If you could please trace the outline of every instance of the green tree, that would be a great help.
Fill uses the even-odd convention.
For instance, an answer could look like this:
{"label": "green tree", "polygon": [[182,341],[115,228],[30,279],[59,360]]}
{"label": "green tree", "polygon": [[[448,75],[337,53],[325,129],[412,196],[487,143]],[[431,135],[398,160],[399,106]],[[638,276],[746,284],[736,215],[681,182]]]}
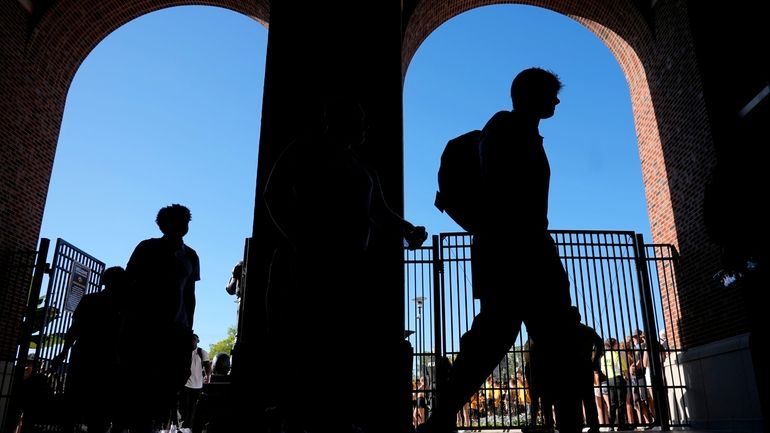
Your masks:
{"label": "green tree", "polygon": [[[60,313],[59,309],[53,306],[45,307],[45,297],[43,296],[37,300],[37,308],[32,323],[31,334],[29,338],[30,342],[29,349],[36,349],[40,342],[41,338],[40,329],[45,329],[51,322],[60,318]],[[63,343],[65,332],[49,333],[43,337],[42,347],[48,347]]]}
{"label": "green tree", "polygon": [[230,326],[227,331],[228,334],[226,338],[214,344],[210,345],[208,352],[212,359],[217,354],[221,352],[225,353],[230,355],[235,339],[236,330],[235,326]]}

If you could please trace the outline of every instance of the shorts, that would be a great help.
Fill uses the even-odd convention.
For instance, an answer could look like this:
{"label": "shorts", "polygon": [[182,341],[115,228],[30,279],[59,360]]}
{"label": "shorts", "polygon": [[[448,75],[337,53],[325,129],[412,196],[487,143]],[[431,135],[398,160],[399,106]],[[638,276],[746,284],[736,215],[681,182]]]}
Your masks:
{"label": "shorts", "polygon": [[419,397],[417,400],[417,407],[420,408],[426,408],[428,407],[426,398],[422,397]]}
{"label": "shorts", "polygon": [[634,402],[635,401],[647,401],[647,396],[646,383],[645,378],[631,378],[631,389]]}

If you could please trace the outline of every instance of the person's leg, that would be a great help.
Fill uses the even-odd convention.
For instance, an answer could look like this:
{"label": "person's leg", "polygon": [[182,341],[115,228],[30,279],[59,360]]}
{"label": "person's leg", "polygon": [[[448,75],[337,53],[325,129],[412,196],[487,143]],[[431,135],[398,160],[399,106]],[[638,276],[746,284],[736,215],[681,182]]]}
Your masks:
{"label": "person's leg", "polygon": [[585,417],[585,423],[589,428],[589,432],[599,432],[600,416],[596,403],[593,385],[593,382],[583,390],[583,401]]}
{"label": "person's leg", "polygon": [[609,387],[606,382],[602,382],[602,409],[604,412],[604,421],[602,421],[602,424],[612,425],[612,421],[614,417],[610,418],[610,400]]}
{"label": "person's leg", "polygon": [[179,391],[178,402],[178,426],[183,427],[181,426],[187,427],[191,419],[191,397],[190,393],[191,389],[185,386]]}
{"label": "person's leg", "polygon": [[432,424],[441,428],[452,427],[457,413],[471,396],[484,382],[486,378],[500,362],[515,342],[521,323],[521,319],[514,305],[499,299],[488,298],[481,301],[480,312],[474,319],[471,328],[461,337],[460,350],[452,368],[446,386],[437,397],[437,405],[430,418]]}

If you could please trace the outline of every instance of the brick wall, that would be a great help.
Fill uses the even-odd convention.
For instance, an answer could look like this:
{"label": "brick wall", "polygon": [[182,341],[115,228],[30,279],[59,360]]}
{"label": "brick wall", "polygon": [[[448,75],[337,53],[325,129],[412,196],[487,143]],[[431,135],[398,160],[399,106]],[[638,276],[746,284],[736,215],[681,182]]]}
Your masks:
{"label": "brick wall", "polygon": [[15,356],[18,335],[26,301],[27,285],[24,280],[18,279],[14,255],[9,252],[34,250],[44,203],[36,193],[47,186],[47,180],[43,181],[27,169],[36,152],[27,129],[33,120],[29,114],[34,103],[29,91],[29,83],[34,80],[24,57],[25,37],[29,15],[19,2],[4,2],[0,8],[0,168],[0,267],[0,285],[0,359],[9,359]]}
{"label": "brick wall", "polygon": [[[610,8],[603,0],[581,1],[537,1],[520,2],[543,7],[574,17],[597,35],[612,50],[628,78],[635,119],[650,219],[655,242],[675,244],[681,254],[678,293],[679,308],[685,313],[668,326],[679,329],[685,344],[699,344],[744,332],[746,327],[740,295],[720,289],[710,278],[718,266],[718,251],[707,238],[702,213],[704,185],[715,159],[711,127],[704,103],[708,96],[701,84],[699,66],[691,40],[687,11],[682,0],[658,0],[653,8],[645,2],[617,1]],[[175,5],[208,4],[236,10],[263,22],[268,22],[268,2],[228,0],[194,1],[151,0],[127,2],[116,0],[63,0],[37,3],[53,5],[46,9],[27,12],[18,1],[0,3],[0,164],[0,250],[34,249],[37,241],[66,94],[77,67],[97,43],[121,25],[145,13]],[[421,42],[441,23],[470,8],[502,2],[425,0],[410,4],[411,17],[404,27],[402,72]],[[17,329],[19,305],[23,304],[26,287],[3,287],[0,323],[0,355],[7,353]],[[646,4],[639,10],[633,4]]]}

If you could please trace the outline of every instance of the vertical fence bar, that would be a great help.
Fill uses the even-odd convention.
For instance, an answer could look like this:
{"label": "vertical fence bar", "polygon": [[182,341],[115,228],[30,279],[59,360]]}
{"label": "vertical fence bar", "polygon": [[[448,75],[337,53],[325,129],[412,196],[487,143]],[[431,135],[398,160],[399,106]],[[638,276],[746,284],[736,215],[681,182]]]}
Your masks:
{"label": "vertical fence bar", "polygon": [[[656,335],[658,313],[667,311],[660,304],[669,291],[661,288],[673,284],[673,269],[668,265],[660,272],[668,272],[672,275],[653,275],[652,261],[670,261],[675,253],[646,252],[642,237],[631,231],[551,231],[572,286],[571,292],[585,322],[606,339],[612,337],[620,341],[641,328],[652,342]],[[433,306],[429,310],[433,312],[431,335],[435,337],[436,345],[423,355],[432,356],[436,362],[435,387],[442,388],[447,370],[441,367],[458,352],[460,336],[470,327],[476,312],[476,302],[472,296],[472,270],[469,265],[471,236],[466,233],[442,233],[432,237],[432,259],[424,262],[431,266]],[[512,380],[523,363],[528,350],[524,341],[527,337],[527,332],[523,326],[514,345],[491,375],[499,382],[492,385],[482,384],[471,401],[471,410],[463,408],[457,427],[478,430],[519,428],[538,421],[530,418],[530,413],[514,403],[514,395],[526,395],[527,387]],[[628,393],[646,386],[651,388],[655,397],[656,420],[667,431],[672,424],[668,412],[666,391],[681,391],[685,385],[665,385],[660,348],[652,346],[649,384],[626,384]],[[619,352],[623,355],[645,356],[633,347],[627,347]],[[501,405],[482,405],[485,396],[495,399]],[[648,425],[646,418],[637,423],[630,420],[633,426]],[[511,280],[502,283],[516,285],[515,276],[511,274]],[[510,308],[527,308],[518,303]],[[408,298],[412,296],[410,287],[406,287]]]}
{"label": "vertical fence bar", "polygon": [[664,403],[665,393],[661,372],[662,372],[662,366],[660,354],[660,348],[657,342],[657,331],[650,280],[647,271],[647,260],[644,242],[642,234],[636,233],[636,241],[637,267],[640,285],[639,290],[642,303],[643,321],[644,328],[648,339],[647,344],[647,349],[650,354],[650,361],[652,385],[654,394],[656,421],[660,423],[661,430],[666,431],[670,430],[667,409]]}
{"label": "vertical fence bar", "polygon": [[437,396],[441,395],[440,390],[442,390],[446,384],[448,372],[444,365],[445,345],[443,334],[443,328],[444,316],[443,312],[444,300],[442,296],[443,290],[443,282],[442,275],[444,271],[443,266],[443,257],[441,257],[439,235],[432,235],[432,253],[433,301],[434,336],[433,355],[435,370],[434,369],[436,391],[434,394],[434,406],[439,406],[441,403]]}

